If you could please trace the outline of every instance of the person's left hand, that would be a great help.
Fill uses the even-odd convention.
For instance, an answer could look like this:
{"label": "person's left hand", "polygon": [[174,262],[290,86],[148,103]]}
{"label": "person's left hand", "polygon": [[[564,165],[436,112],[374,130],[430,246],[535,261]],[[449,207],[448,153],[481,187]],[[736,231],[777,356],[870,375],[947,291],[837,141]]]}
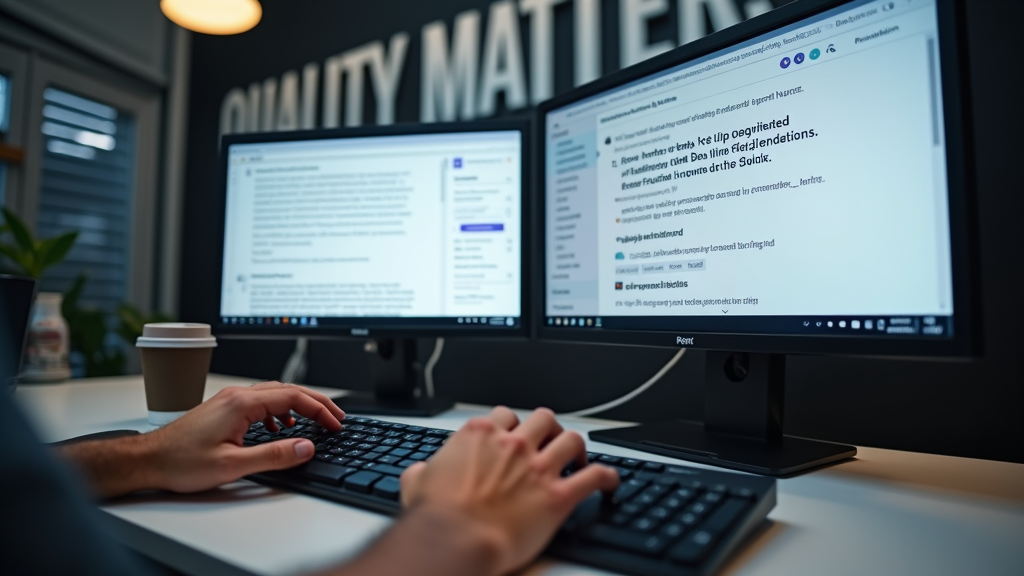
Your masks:
{"label": "person's left hand", "polygon": [[252,423],[262,421],[269,430],[276,431],[278,427],[274,417],[287,427],[294,424],[290,410],[313,420],[333,431],[340,430],[345,413],[325,395],[296,385],[267,382],[246,388],[238,387],[227,388],[167,426],[145,435],[149,465],[145,467],[152,476],[146,484],[177,492],[194,492],[212,488],[257,472],[290,468],[311,460],[315,450],[313,443],[306,439],[285,439],[254,446],[243,446],[243,438]]}

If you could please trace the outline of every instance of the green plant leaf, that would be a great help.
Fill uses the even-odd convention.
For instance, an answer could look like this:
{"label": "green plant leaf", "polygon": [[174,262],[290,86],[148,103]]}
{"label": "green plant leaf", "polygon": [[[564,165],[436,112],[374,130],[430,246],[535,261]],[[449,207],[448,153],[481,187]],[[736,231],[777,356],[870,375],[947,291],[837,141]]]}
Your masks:
{"label": "green plant leaf", "polygon": [[4,255],[20,268],[19,272],[31,277],[35,277],[32,273],[32,262],[30,257],[18,250],[16,246],[8,244],[0,244],[0,254]]}
{"label": "green plant leaf", "polygon": [[78,231],[74,232],[69,232],[42,242],[38,258],[39,260],[40,274],[46,268],[50,267],[60,262],[72,248],[78,237]]}
{"label": "green plant leaf", "polygon": [[80,311],[78,303],[87,281],[88,277],[85,273],[80,273],[75,279],[71,287],[65,294],[62,301],[62,314],[69,323],[71,324]]}
{"label": "green plant leaf", "polygon": [[5,221],[10,231],[21,250],[26,253],[33,253],[35,250],[35,244],[31,234],[24,222],[13,213],[4,207],[2,211]]}

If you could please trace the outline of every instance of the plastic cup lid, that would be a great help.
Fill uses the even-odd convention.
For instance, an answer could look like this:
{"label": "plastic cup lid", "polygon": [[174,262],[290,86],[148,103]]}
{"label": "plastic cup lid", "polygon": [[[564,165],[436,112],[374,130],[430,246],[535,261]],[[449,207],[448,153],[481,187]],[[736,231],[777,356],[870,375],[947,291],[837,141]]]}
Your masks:
{"label": "plastic cup lid", "polygon": [[151,323],[143,326],[143,335],[137,339],[136,347],[167,348],[198,348],[217,347],[216,338],[212,336],[210,325],[199,323]]}

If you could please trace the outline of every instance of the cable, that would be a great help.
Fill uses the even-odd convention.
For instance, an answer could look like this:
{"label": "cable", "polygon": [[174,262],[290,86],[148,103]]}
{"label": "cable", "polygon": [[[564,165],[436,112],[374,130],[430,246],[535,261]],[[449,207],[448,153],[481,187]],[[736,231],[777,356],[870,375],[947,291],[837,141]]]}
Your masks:
{"label": "cable", "polygon": [[610,401],[600,405],[572,412],[558,414],[558,416],[587,416],[614,408],[626,403],[641,394],[661,379],[667,372],[673,368],[684,355],[687,349],[682,347],[664,366],[647,381],[635,389],[620,398]]}
{"label": "cable", "polygon": [[305,378],[307,366],[306,363],[306,352],[308,343],[308,339],[304,337],[300,337],[296,339],[296,345],[295,349],[287,361],[282,373],[281,381],[285,383],[299,383]]}
{"label": "cable", "polygon": [[434,398],[435,393],[433,378],[433,370],[440,359],[444,348],[445,341],[443,337],[437,337],[434,349],[424,368],[425,387],[428,398]]}

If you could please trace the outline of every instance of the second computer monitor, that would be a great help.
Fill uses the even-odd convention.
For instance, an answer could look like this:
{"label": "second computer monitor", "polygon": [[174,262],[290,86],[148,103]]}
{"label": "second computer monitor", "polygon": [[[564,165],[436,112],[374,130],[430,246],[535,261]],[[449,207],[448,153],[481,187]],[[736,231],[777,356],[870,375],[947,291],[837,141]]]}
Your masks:
{"label": "second computer monitor", "polygon": [[219,313],[221,334],[276,337],[284,335],[375,337],[388,336],[408,337],[452,334],[515,335],[523,332],[523,232],[526,123],[505,121],[470,125],[398,126],[339,130],[226,136],[222,144],[226,194]]}

